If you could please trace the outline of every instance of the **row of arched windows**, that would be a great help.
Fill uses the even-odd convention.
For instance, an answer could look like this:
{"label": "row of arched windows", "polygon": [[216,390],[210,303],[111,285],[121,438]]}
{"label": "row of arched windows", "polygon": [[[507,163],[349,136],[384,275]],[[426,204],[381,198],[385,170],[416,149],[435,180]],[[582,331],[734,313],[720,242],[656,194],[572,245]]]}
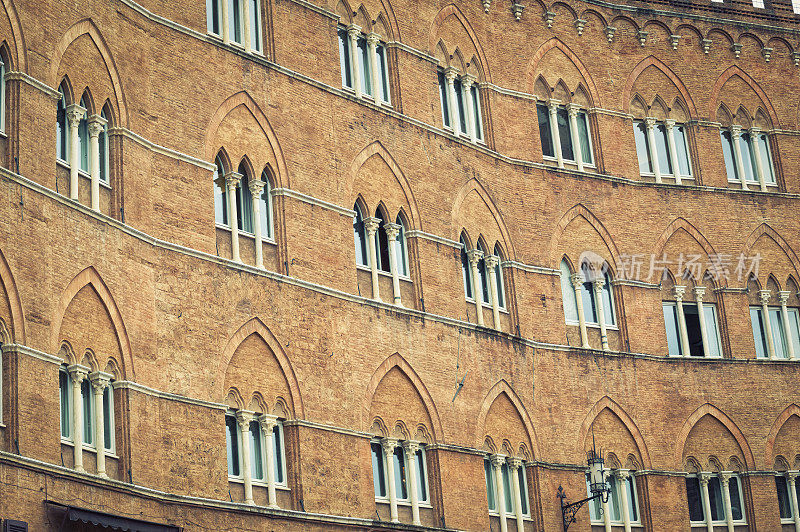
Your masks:
{"label": "row of arched windows", "polygon": [[213,177],[214,185],[214,195],[215,223],[220,226],[231,227],[230,208],[231,183],[235,181],[233,192],[236,208],[236,226],[238,230],[250,234],[255,234],[255,225],[260,223],[261,237],[270,240],[274,238],[273,227],[272,192],[272,185],[267,167],[261,173],[259,186],[264,186],[258,198],[259,206],[257,220],[254,210],[253,193],[254,187],[250,186],[254,179],[249,166],[244,159],[240,162],[235,173],[230,172],[225,163],[222,156],[218,155],[215,160],[215,168]]}

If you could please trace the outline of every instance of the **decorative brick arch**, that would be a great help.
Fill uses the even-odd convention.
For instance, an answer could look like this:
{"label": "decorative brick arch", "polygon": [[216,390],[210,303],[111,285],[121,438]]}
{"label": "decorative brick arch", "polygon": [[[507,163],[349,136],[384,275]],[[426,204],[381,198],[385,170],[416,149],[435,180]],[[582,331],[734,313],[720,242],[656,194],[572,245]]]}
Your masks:
{"label": "decorative brick arch", "polygon": [[597,417],[603,410],[608,409],[617,416],[630,433],[634,440],[642,460],[642,465],[644,469],[650,469],[652,466],[647,447],[642,435],[636,424],[623,408],[607,396],[604,396],[593,406],[587,414],[580,428],[576,445],[576,456],[583,456],[584,444],[591,426]]}
{"label": "decorative brick arch", "polygon": [[381,363],[373,374],[368,385],[363,406],[362,421],[367,420],[370,424],[369,413],[373,398],[379,384],[390,371],[396,367],[409,379],[420,396],[430,418],[432,435],[435,442],[441,442],[443,437],[441,421],[433,399],[424,383],[407,361],[398,353],[394,353]]}
{"label": "decorative brick arch", "polygon": [[613,264],[609,264],[612,268],[620,263],[619,252],[609,232],[596,216],[587,208],[583,204],[579,203],[568,210],[561,218],[551,238],[548,255],[550,259],[550,264],[556,264],[552,267],[558,268],[564,255],[558,248],[558,244],[562,237],[565,229],[572,220],[581,217],[589,223],[601,237],[610,253]]}
{"label": "decorative brick arch", "polygon": [[396,161],[380,141],[376,140],[371,143],[359,152],[354,159],[350,166],[348,188],[351,190],[349,196],[352,196],[353,183],[361,166],[374,155],[380,157],[388,166],[402,190],[410,210],[409,214],[411,227],[407,228],[422,230],[422,222],[417,203],[409,182],[405,175]]}
{"label": "decorative brick arch", "polygon": [[540,46],[529,63],[527,71],[527,84],[532,93],[535,82],[537,70],[539,63],[546,53],[552,49],[557,48],[565,54],[577,69],[584,80],[594,106],[600,106],[600,96],[592,77],[588,70],[579,58],[567,45],[557,38],[553,37]]}
{"label": "decorative brick arch", "polygon": [[21,24],[16,9],[12,0],[2,0],[2,5],[8,18],[10,24],[12,35],[13,47],[9,46],[12,52],[13,68],[22,72],[27,73],[27,50]]}
{"label": "decorative brick arch", "polygon": [[793,416],[800,418],[800,408],[797,404],[793,403],[781,412],[774,422],[770,430],[766,441],[765,450],[765,465],[773,464],[775,459],[774,452],[774,445],[778,434],[785,423]]}
{"label": "decorative brick arch", "polygon": [[710,119],[716,116],[716,111],[719,104],[719,99],[722,88],[727,81],[734,76],[738,76],[755,91],[761,100],[770,117],[773,128],[780,129],[780,123],[777,114],[766,94],[756,81],[740,68],[736,65],[732,65],[722,73],[715,83],[711,93],[711,97],[709,100],[708,116]]}
{"label": "decorative brick arch", "polygon": [[225,388],[225,372],[239,345],[247,338],[253,334],[258,335],[269,347],[276,359],[283,373],[290,392],[295,419],[304,419],[304,409],[298,381],[289,359],[280,343],[266,325],[258,317],[253,317],[240,327],[229,339],[218,361],[216,374],[218,378],[217,382],[212,384],[216,389],[216,397],[225,397],[227,392]]}
{"label": "decorative brick arch", "polygon": [[89,285],[95,290],[104,306],[112,323],[122,354],[122,378],[136,380],[130,341],[120,311],[108,288],[94,267],[89,266],[73,278],[64,291],[54,312],[50,332],[50,353],[55,354],[60,350],[59,337],[65,313],[70,303],[82,288]]}
{"label": "decorative brick arch", "polygon": [[1,250],[0,252],[0,280],[7,296],[11,315],[11,323],[6,324],[10,329],[11,341],[25,345],[26,341],[24,315],[20,297],[10,268]]}
{"label": "decorative brick arch", "polygon": [[212,116],[206,129],[206,136],[203,156],[205,160],[213,160],[221,147],[214,144],[214,138],[219,127],[227,115],[240,105],[245,107],[252,115],[262,130],[274,154],[277,165],[273,173],[275,188],[291,187],[289,176],[281,146],[276,135],[263,111],[248,93],[243,90],[226,99],[217,109]]}
{"label": "decorative brick arch", "polygon": [[50,70],[48,80],[49,85],[54,87],[58,85],[60,81],[57,77],[61,60],[68,47],[79,37],[85,34],[88,35],[99,51],[112,84],[116,101],[116,105],[119,110],[120,124],[124,127],[128,127],[128,115],[126,103],[119,74],[109,48],[94,23],[89,19],[85,19],[78,22],[68,29],[57,43],[55,47],[50,65]]}
{"label": "decorative brick arch", "polygon": [[676,467],[682,467],[683,451],[688,437],[691,430],[698,421],[706,415],[709,415],[715,418],[727,428],[737,442],[741,450],[745,460],[745,465],[748,470],[755,470],[754,458],[749,445],[744,435],[735,423],[723,412],[715,406],[709,403],[705,403],[696,409],[689,417],[684,424],[676,440],[677,443],[674,456]]}
{"label": "decorative brick arch", "polygon": [[453,230],[458,232],[453,240],[459,240],[461,233],[461,228],[456,226],[455,220],[458,213],[464,200],[470,192],[476,191],[484,202],[491,213],[497,225],[504,242],[502,243],[503,249],[507,251],[510,259],[516,260],[516,252],[511,238],[502,216],[488,191],[476,177],[472,177],[461,188],[456,195],[451,213],[451,218]]}
{"label": "decorative brick arch", "polygon": [[625,85],[623,92],[623,109],[625,113],[630,113],[631,92],[634,84],[644,70],[651,66],[655,67],[667,76],[673,83],[680,93],[687,106],[691,119],[697,119],[697,110],[687,88],[677,75],[665,64],[656,57],[651,55],[640,62],[631,73]]}
{"label": "decorative brick arch", "polygon": [[491,83],[492,81],[488,62],[482,47],[476,35],[474,30],[467,19],[461,11],[456,5],[451,3],[440,10],[432,22],[429,37],[428,53],[434,55],[438,40],[436,30],[448,16],[453,15],[458,19],[466,32],[478,54],[485,81]]}
{"label": "decorative brick arch", "polygon": [[489,410],[495,401],[501,394],[505,394],[509,399],[517,411],[522,421],[532,448],[533,459],[538,459],[540,456],[538,442],[531,419],[521,399],[505,379],[501,379],[488,392],[481,405],[476,423],[475,448],[481,448],[484,442],[484,427]]}
{"label": "decorative brick arch", "polygon": [[741,253],[747,257],[753,247],[760,237],[765,235],[771,238],[784,252],[794,268],[796,274],[800,275],[800,261],[794,251],[784,238],[767,223],[762,223],[749,235],[743,246]]}
{"label": "decorative brick arch", "polygon": [[[718,255],[712,245],[698,229],[684,218],[680,217],[672,221],[665,229],[657,241],[653,249],[653,256],[657,257],[661,257],[665,247],[671,237],[681,230],[689,234],[704,251],[709,258]],[[723,286],[727,284],[727,280],[723,277],[719,283]],[[678,276],[682,272],[675,272]]]}

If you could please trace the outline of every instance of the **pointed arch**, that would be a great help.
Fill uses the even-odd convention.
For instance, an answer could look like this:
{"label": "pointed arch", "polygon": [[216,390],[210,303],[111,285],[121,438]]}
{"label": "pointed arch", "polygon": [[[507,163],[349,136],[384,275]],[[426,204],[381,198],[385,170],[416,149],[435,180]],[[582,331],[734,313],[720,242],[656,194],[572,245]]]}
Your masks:
{"label": "pointed arch", "polygon": [[218,361],[217,368],[216,397],[224,397],[225,372],[239,345],[251,335],[256,334],[266,343],[275,357],[282,371],[291,395],[292,404],[295,418],[304,420],[304,409],[298,381],[289,359],[281,344],[265,324],[257,317],[253,317],[240,327],[229,339]]}
{"label": "pointed arch", "polygon": [[118,71],[109,48],[95,24],[89,19],[85,19],[76,23],[66,31],[56,45],[52,58],[48,80],[51,87],[57,83],[57,77],[62,57],[69,46],[79,37],[85,34],[89,36],[103,58],[105,68],[110,78],[121,120],[123,126],[128,128],[128,118],[127,105]]}
{"label": "pointed arch", "polygon": [[568,210],[559,221],[557,229],[553,234],[549,246],[549,251],[550,263],[558,267],[564,252],[557,247],[565,229],[570,222],[576,218],[581,217],[594,228],[604,242],[611,256],[612,263],[608,265],[613,268],[620,263],[618,250],[611,235],[599,219],[586,207],[582,203],[578,203]]}
{"label": "pointed arch", "polygon": [[[0,249],[0,281],[7,296],[11,314],[11,323],[5,325],[10,328],[11,341],[25,345],[26,341],[25,325],[23,309],[15,281],[7,260]],[[57,348],[51,352],[57,352]]]}
{"label": "pointed arch", "polygon": [[688,107],[691,119],[697,119],[697,110],[686,86],[676,74],[664,63],[653,55],[651,55],[641,61],[633,70],[629,76],[624,86],[622,99],[623,103],[623,110],[626,114],[630,112],[630,104],[632,100],[631,94],[634,84],[644,70],[651,66],[659,70],[667,76],[673,83],[680,93],[685,103]]}
{"label": "pointed arch", "polygon": [[747,257],[753,247],[760,237],[765,235],[772,239],[783,251],[791,263],[797,275],[800,276],[800,261],[794,251],[781,235],[765,222],[752,231],[744,243],[741,253]]}
{"label": "pointed arch", "polygon": [[62,323],[68,306],[81,289],[88,285],[92,287],[98,295],[110,318],[122,353],[122,373],[124,378],[134,380],[136,379],[130,342],[121,313],[110,291],[94,267],[89,266],[75,276],[65,289],[57,306],[54,310],[53,319],[51,324],[50,353],[57,353],[60,347],[59,338]]}
{"label": "pointed arch", "polygon": [[19,71],[26,73],[28,72],[27,61],[27,51],[20,21],[13,0],[2,0],[2,4],[10,23],[13,43],[13,47],[9,46],[13,54],[12,59],[14,68]]}
{"label": "pointed arch", "polygon": [[204,158],[209,161],[216,153],[219,147],[214,145],[214,141],[218,128],[229,113],[240,106],[244,106],[256,121],[267,139],[269,146],[272,150],[277,165],[275,169],[276,187],[291,187],[289,176],[281,146],[265,114],[258,105],[246,91],[241,91],[226,99],[216,110],[209,121],[206,131]]}
{"label": "pointed arch", "polygon": [[692,237],[704,251],[708,257],[716,256],[716,252],[710,243],[700,231],[683,217],[678,217],[669,224],[661,234],[654,247],[654,256],[659,257],[662,255],[664,248],[671,237],[680,230],[684,231]]}
{"label": "pointed arch", "polygon": [[732,65],[720,75],[713,87],[709,101],[708,116],[710,117],[714,116],[719,100],[720,92],[727,81],[732,77],[737,76],[753,89],[759,97],[766,108],[774,128],[780,128],[780,122],[777,114],[766,94],[756,81],[737,65]]}
{"label": "pointed arch", "polygon": [[755,467],[753,455],[749,445],[745,437],[737,425],[723,412],[715,406],[709,403],[705,403],[696,409],[689,417],[684,424],[676,440],[676,444],[674,459],[676,464],[682,464],[683,453],[689,433],[696,423],[705,416],[708,415],[714,418],[727,428],[738,444],[745,459],[745,465],[748,470],[753,470]]}
{"label": "pointed arch", "polygon": [[592,77],[588,70],[580,59],[567,45],[557,38],[553,37],[540,46],[529,63],[527,71],[528,87],[533,89],[536,79],[536,75],[539,63],[546,53],[552,49],[557,48],[565,54],[582,76],[587,86],[593,105],[597,106],[601,105],[600,96]]}
{"label": "pointed arch", "polygon": [[484,75],[484,80],[490,83],[492,82],[489,66],[486,56],[474,30],[469,22],[462,12],[455,4],[451,3],[442,8],[431,23],[428,50],[432,55],[438,40],[436,30],[448,16],[454,16],[460,23],[463,27],[477,52],[481,65],[481,69]]}
{"label": "pointed arch", "polygon": [[585,417],[579,431],[576,446],[576,456],[582,456],[584,451],[583,447],[589,431],[595,420],[603,410],[608,409],[620,419],[632,436],[638,448],[639,453],[643,462],[642,465],[644,469],[650,469],[652,465],[650,460],[649,453],[647,446],[637,425],[622,407],[614,401],[609,396],[604,396],[591,408]]}
{"label": "pointed arch", "polygon": [[775,441],[783,425],[793,416],[800,418],[800,407],[796,403],[792,403],[782,411],[773,423],[768,434],[765,447],[765,465],[772,464],[776,457],[774,455],[774,449]]}
{"label": "pointed arch", "polygon": [[384,163],[388,166],[402,190],[409,208],[410,225],[412,226],[407,229],[415,229],[422,230],[422,222],[417,203],[409,182],[399,165],[389,152],[379,140],[375,140],[358,153],[351,164],[349,174],[349,183],[348,185],[352,192],[353,184],[359,170],[364,163],[373,156],[376,155],[382,159]]}
{"label": "pointed arch", "polygon": [[501,394],[505,394],[517,411],[523,423],[529,440],[532,446],[533,459],[538,459],[540,456],[538,443],[532,421],[525,407],[520,398],[505,379],[501,379],[489,390],[480,407],[476,423],[475,447],[480,449],[484,442],[484,428],[489,410],[495,401]]}
{"label": "pointed arch", "polygon": [[470,192],[475,191],[481,198],[491,213],[498,227],[503,239],[504,249],[508,252],[510,260],[516,260],[516,252],[509,232],[501,214],[488,191],[476,177],[472,177],[463,185],[456,195],[451,213],[452,227],[460,227],[455,222],[458,213],[464,200]]}
{"label": "pointed arch", "polygon": [[430,418],[431,419],[433,436],[434,441],[441,442],[443,437],[441,421],[435,404],[432,397],[424,383],[407,361],[398,353],[394,353],[381,363],[373,374],[368,385],[363,406],[362,420],[368,420],[370,409],[374,395],[380,383],[383,379],[392,369],[396,368],[402,372],[410,381],[420,396]]}

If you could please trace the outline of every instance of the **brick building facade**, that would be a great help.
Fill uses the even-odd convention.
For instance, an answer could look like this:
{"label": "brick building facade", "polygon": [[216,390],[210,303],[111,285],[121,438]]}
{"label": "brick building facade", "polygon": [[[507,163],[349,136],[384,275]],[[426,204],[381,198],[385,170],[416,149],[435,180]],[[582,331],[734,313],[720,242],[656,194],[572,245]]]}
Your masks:
{"label": "brick building facade", "polygon": [[361,0],[51,1],[1,0],[0,227],[0,516],[8,530],[94,530],[106,525],[153,530],[563,530],[559,486],[573,502],[586,495],[586,454],[593,444],[602,449],[613,488],[607,504],[583,506],[569,530],[800,530],[797,475],[800,468],[800,258],[800,5],[788,1],[652,2],[462,0],[456,3]]}

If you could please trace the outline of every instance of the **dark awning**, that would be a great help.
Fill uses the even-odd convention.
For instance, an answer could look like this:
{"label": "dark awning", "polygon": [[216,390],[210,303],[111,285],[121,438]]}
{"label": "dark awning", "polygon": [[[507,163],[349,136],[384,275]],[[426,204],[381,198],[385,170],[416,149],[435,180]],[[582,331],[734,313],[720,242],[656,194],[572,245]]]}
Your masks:
{"label": "dark awning", "polygon": [[177,526],[154,523],[141,520],[118,516],[48,501],[48,505],[58,512],[63,512],[63,522],[80,522],[88,524],[92,524],[115,530],[135,532],[182,532],[182,528]]}

